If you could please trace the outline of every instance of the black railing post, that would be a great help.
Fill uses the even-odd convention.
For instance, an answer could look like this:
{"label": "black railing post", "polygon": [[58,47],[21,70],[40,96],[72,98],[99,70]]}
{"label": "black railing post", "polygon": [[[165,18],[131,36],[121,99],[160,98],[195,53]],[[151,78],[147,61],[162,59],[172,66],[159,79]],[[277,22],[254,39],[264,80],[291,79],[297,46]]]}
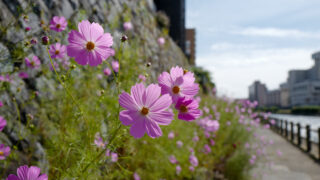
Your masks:
{"label": "black railing post", "polygon": [[318,129],[318,157],[320,161],[320,126]]}
{"label": "black railing post", "polygon": [[283,120],[280,120],[280,134],[283,135]]}
{"label": "black railing post", "polygon": [[310,152],[311,150],[311,141],[310,137],[311,139],[310,134],[310,125],[307,125],[306,128],[306,136],[307,150],[305,151]]}
{"label": "black railing post", "polygon": [[300,148],[301,144],[301,126],[299,122],[297,125],[297,140],[298,140],[297,144]]}
{"label": "black railing post", "polygon": [[288,122],[289,121],[285,120],[285,136],[287,139],[288,135]]}
{"label": "black railing post", "polygon": [[294,126],[293,122],[290,122],[291,130],[291,141],[294,142]]}

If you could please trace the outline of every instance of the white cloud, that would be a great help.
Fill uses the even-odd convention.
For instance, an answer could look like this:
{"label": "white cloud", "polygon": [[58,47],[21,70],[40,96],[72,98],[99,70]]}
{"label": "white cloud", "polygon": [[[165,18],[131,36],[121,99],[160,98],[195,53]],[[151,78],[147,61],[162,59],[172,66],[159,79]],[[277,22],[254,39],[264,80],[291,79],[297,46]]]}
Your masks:
{"label": "white cloud", "polygon": [[220,42],[222,43],[216,43],[212,45],[211,46],[211,50],[217,51],[230,50],[240,50],[248,48],[257,48],[258,46],[259,45],[251,44],[239,44],[224,42]]}
{"label": "white cloud", "polygon": [[238,34],[246,36],[259,36],[270,37],[289,38],[320,38],[320,32],[313,32],[303,31],[295,29],[283,29],[271,27],[272,28],[263,28],[251,27],[247,27],[249,28],[240,29],[232,31],[233,34]]}
{"label": "white cloud", "polygon": [[318,49],[314,48],[270,48],[266,49],[260,48],[243,48],[242,50],[234,51],[231,49],[227,51],[221,51],[215,52],[214,50],[211,54],[203,56],[199,56],[197,60],[197,65],[203,66],[208,70],[213,73],[213,78],[217,85],[219,95],[224,94],[234,98],[246,98],[248,93],[248,87],[253,81],[258,79],[267,84],[269,89],[273,89],[278,88],[279,84],[287,80],[288,71],[292,69],[305,69],[312,66],[313,62],[310,55]]}

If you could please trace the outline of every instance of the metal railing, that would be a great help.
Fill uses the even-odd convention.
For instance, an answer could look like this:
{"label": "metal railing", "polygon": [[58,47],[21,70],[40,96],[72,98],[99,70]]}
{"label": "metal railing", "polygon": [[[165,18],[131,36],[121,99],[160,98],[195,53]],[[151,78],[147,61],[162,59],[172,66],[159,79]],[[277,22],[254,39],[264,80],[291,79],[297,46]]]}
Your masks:
{"label": "metal railing", "polygon": [[[290,142],[297,147],[302,150],[306,153],[312,158],[318,162],[320,162],[320,126],[316,131],[315,129],[311,129],[310,125],[303,126],[299,123],[296,123],[285,120],[273,118],[275,122],[272,126],[272,124],[269,123],[269,119],[261,121],[265,124],[268,123],[271,125],[270,129],[284,137]],[[317,137],[317,141],[312,141],[312,137],[311,135],[315,135],[313,137]],[[302,130],[306,134],[301,134],[303,133]]]}

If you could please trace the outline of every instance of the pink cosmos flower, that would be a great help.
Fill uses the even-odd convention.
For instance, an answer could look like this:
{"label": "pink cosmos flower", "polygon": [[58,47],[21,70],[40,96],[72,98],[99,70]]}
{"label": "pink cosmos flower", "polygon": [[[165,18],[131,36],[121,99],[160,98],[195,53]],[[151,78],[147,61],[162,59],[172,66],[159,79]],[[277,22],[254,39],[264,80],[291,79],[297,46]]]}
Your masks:
{"label": "pink cosmos flower", "polygon": [[273,126],[276,122],[274,119],[271,119],[270,122]]}
{"label": "pink cosmos flower", "polygon": [[213,146],[215,145],[215,141],[212,139],[210,139],[210,143],[212,147]]}
{"label": "pink cosmos flower", "polygon": [[194,167],[193,166],[189,166],[189,169],[192,173],[194,171]]}
{"label": "pink cosmos flower", "polygon": [[164,45],[165,43],[165,38],[161,37],[159,37],[157,41],[160,46]]}
{"label": "pink cosmos flower", "polygon": [[180,165],[177,165],[176,168],[176,174],[179,175],[181,171],[182,170]]}
{"label": "pink cosmos flower", "polygon": [[105,68],[103,72],[105,73],[103,74],[107,76],[111,75],[112,72],[111,71],[109,68]]}
{"label": "pink cosmos flower", "polygon": [[118,154],[117,153],[113,153],[112,151],[111,156],[111,162],[117,162],[118,160]]}
{"label": "pink cosmos flower", "polygon": [[27,32],[31,30],[31,27],[26,27],[25,30]]}
{"label": "pink cosmos flower", "polygon": [[56,31],[56,32],[60,32],[66,29],[67,23],[66,19],[62,16],[61,17],[57,16],[55,16],[51,19],[50,24],[50,29]]}
{"label": "pink cosmos flower", "polygon": [[111,63],[112,69],[115,71],[113,72],[118,72],[119,70],[119,65],[118,61],[112,61]]}
{"label": "pink cosmos flower", "polygon": [[105,148],[106,142],[105,143],[100,135],[100,133],[96,133],[94,142],[97,147],[100,148]]}
{"label": "pink cosmos flower", "polygon": [[183,97],[184,98],[179,98],[175,106],[176,109],[179,110],[178,118],[182,120],[189,121],[194,120],[200,117],[200,110],[197,108],[199,107],[198,102],[192,99],[190,99]]}
{"label": "pink cosmos flower", "polygon": [[17,174],[18,176],[11,174],[8,176],[7,180],[48,180],[48,178],[46,174],[44,174],[40,175],[40,168],[39,168],[35,166],[28,167],[27,165],[23,165],[25,166],[20,166],[17,170]]}
{"label": "pink cosmos flower", "polygon": [[29,77],[27,72],[20,72],[19,75],[19,77],[23,79],[27,79]]}
{"label": "pink cosmos flower", "polygon": [[220,126],[218,121],[216,120],[208,120],[206,124],[206,127],[205,127],[207,131],[212,132],[214,132],[218,130]]}
{"label": "pink cosmos flower", "polygon": [[181,141],[177,141],[176,143],[179,148],[181,148],[183,146],[183,142]]}
{"label": "pink cosmos flower", "polygon": [[0,102],[0,107],[4,106],[3,105],[3,102],[1,100]]}
{"label": "pink cosmos flower", "polygon": [[199,141],[199,137],[196,135],[195,135],[192,140],[195,142]]}
{"label": "pink cosmos flower", "polygon": [[226,124],[228,126],[232,125],[231,124],[231,121],[227,121]]}
{"label": "pink cosmos flower", "polygon": [[170,124],[173,119],[173,113],[166,111],[172,103],[172,101],[169,94],[167,94],[160,96],[161,92],[161,88],[157,85],[153,84],[149,85],[146,89],[143,83],[139,83],[131,88],[131,95],[125,92],[122,93],[119,98],[119,102],[122,107],[126,109],[120,112],[120,121],[125,125],[132,125],[130,129],[130,134],[136,138],[141,138],[147,132],[148,135],[153,138],[157,137],[162,136],[162,132],[159,125],[166,125]]}
{"label": "pink cosmos flower", "polygon": [[140,180],[140,176],[135,172],[133,175],[134,180]]}
{"label": "pink cosmos flower", "polygon": [[50,45],[49,54],[50,52],[51,58],[60,58],[60,59],[64,58],[64,57],[66,53],[66,46],[59,43],[54,44]]}
{"label": "pink cosmos flower", "polygon": [[41,63],[38,57],[37,56],[33,56],[31,61],[29,58],[25,58],[25,62],[27,67],[29,67],[33,69],[38,69],[40,67]]}
{"label": "pink cosmos flower", "polygon": [[192,155],[189,156],[189,161],[193,167],[197,167],[198,165],[198,161],[197,157],[192,154]]}
{"label": "pink cosmos flower", "polygon": [[7,124],[6,120],[1,116],[0,117],[0,131],[2,131]]}
{"label": "pink cosmos flower", "polygon": [[169,139],[173,139],[175,136],[174,132],[172,130],[170,133],[169,131],[168,137]]}
{"label": "pink cosmos flower", "polygon": [[146,77],[143,75],[141,74],[137,77],[143,82],[147,81],[146,80]]}
{"label": "pink cosmos flower", "polygon": [[124,30],[127,31],[132,29],[133,27],[131,22],[124,22],[123,25]]}
{"label": "pink cosmos flower", "polygon": [[177,66],[172,68],[171,67],[170,74],[167,72],[163,72],[158,78],[159,86],[160,84],[162,94],[170,94],[172,97],[174,104],[178,101],[179,97],[185,97],[192,98],[197,94],[199,89],[199,85],[195,83],[194,84],[195,79],[193,73],[189,72],[184,73],[184,70],[180,67]]}
{"label": "pink cosmos flower", "polygon": [[8,146],[3,145],[5,144],[0,144],[0,160],[4,160],[10,153],[10,147]]}
{"label": "pink cosmos flower", "polygon": [[169,161],[173,164],[179,163],[178,162],[174,155],[172,155],[169,157]]}
{"label": "pink cosmos flower", "polygon": [[211,149],[209,145],[207,144],[205,144],[204,149],[206,154],[210,153],[211,151]]}
{"label": "pink cosmos flower", "polygon": [[67,47],[67,53],[69,57],[74,57],[76,62],[81,65],[85,65],[89,64],[91,66],[96,66],[102,63],[102,61],[106,59],[110,56],[113,56],[115,52],[111,47],[113,43],[112,37],[110,33],[105,33],[102,27],[97,23],[91,23],[85,19],[78,24],[78,31],[72,30],[69,34],[68,40],[69,44]]}

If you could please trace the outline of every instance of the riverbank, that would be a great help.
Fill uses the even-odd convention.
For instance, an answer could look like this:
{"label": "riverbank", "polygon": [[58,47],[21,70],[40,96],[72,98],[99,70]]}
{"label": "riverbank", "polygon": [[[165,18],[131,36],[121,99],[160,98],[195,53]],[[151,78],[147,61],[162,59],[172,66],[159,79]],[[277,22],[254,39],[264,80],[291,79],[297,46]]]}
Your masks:
{"label": "riverbank", "polygon": [[300,150],[287,141],[282,137],[268,129],[257,128],[256,133],[260,136],[264,136],[265,138],[273,141],[273,145],[266,147],[265,152],[265,157],[260,160],[257,165],[251,172],[253,179],[272,180],[316,180],[320,179],[320,165],[316,163],[304,153]]}

